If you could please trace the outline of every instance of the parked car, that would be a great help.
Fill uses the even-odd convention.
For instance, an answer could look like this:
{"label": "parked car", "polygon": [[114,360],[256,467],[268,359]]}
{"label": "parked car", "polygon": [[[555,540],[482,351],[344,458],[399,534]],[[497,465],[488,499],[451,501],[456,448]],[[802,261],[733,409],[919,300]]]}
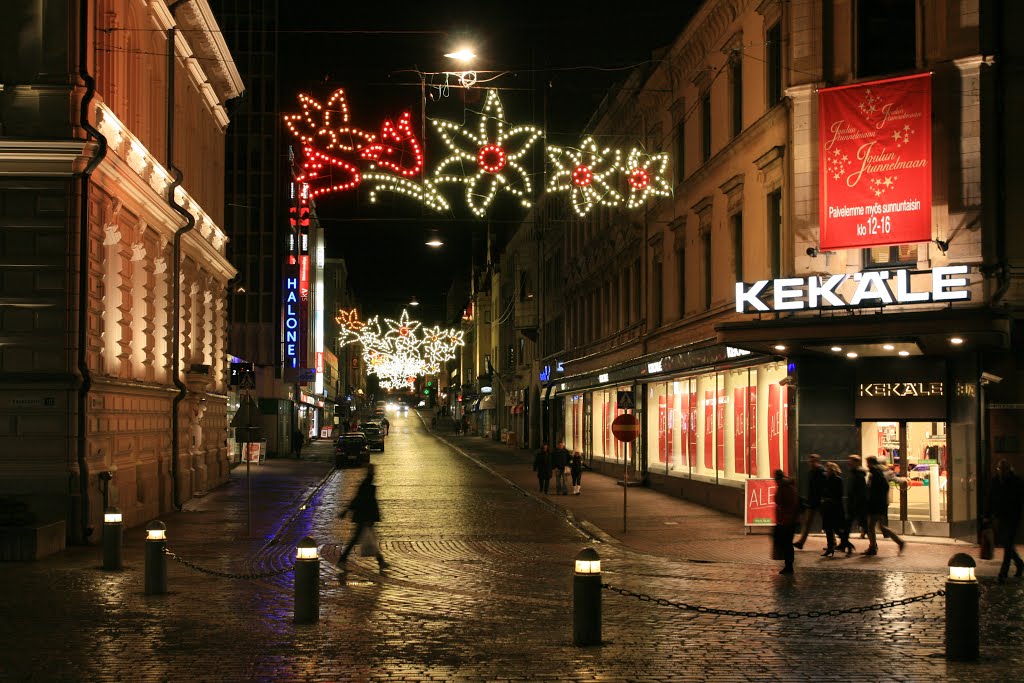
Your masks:
{"label": "parked car", "polygon": [[366,435],[361,431],[345,433],[339,437],[335,444],[335,467],[340,468],[347,464],[364,465],[370,462],[370,448]]}
{"label": "parked car", "polygon": [[369,447],[372,450],[376,448],[383,452],[385,451],[384,436],[384,432],[379,424],[367,422],[360,425],[359,430],[364,434]]}

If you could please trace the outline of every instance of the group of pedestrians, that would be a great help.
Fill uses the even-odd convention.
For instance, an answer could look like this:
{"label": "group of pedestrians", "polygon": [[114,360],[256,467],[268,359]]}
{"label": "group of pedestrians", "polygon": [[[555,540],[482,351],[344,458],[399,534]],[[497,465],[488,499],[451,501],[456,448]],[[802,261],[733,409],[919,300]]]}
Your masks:
{"label": "group of pedestrians", "polygon": [[[892,482],[901,483],[896,474],[875,456],[868,456],[864,469],[861,457],[855,454],[848,456],[846,481],[839,465],[833,462],[822,464],[819,454],[812,454],[808,457],[809,467],[807,496],[802,505],[794,483],[779,469],[774,473],[778,488],[776,495],[776,528],[773,539],[775,557],[786,562],[781,573],[793,573],[793,548],[802,549],[811,530],[824,529],[827,543],[821,555],[830,558],[837,550],[848,555],[857,549],[849,538],[858,527],[869,542],[863,555],[872,556],[878,553],[878,533],[894,542],[902,554],[906,544],[888,525],[888,511]],[[802,507],[802,530],[797,541],[792,541],[801,520]]]}
{"label": "group of pedestrians", "polygon": [[568,487],[565,476],[567,468],[571,479],[572,493],[580,496],[582,469],[582,455],[578,452],[570,453],[565,447],[564,441],[559,441],[555,450],[551,451],[548,444],[544,443],[534,458],[533,469],[538,478],[540,492],[546,495],[549,491],[550,480],[554,474],[556,489],[556,495],[568,495]]}

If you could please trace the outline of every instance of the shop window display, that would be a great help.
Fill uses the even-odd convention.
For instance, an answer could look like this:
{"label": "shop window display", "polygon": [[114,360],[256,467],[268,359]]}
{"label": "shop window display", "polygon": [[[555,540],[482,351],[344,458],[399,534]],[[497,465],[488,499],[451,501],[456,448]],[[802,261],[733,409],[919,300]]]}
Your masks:
{"label": "shop window display", "polygon": [[788,387],[778,384],[787,374],[785,364],[776,363],[703,374],[645,385],[647,408],[645,434],[648,453],[648,469],[652,472],[738,486],[747,477],[768,478],[775,469],[788,470]]}
{"label": "shop window display", "polygon": [[584,398],[582,394],[574,394],[565,398],[565,432],[564,436],[566,447],[570,452],[584,452],[584,446],[582,437],[583,431],[583,420]]}
{"label": "shop window display", "polygon": [[891,490],[889,512],[890,519],[900,519],[901,490],[897,482],[905,483],[908,520],[947,521],[948,473],[949,462],[946,422],[914,421],[889,422],[885,421],[861,422],[861,446],[863,456],[874,455],[887,464],[895,475]]}

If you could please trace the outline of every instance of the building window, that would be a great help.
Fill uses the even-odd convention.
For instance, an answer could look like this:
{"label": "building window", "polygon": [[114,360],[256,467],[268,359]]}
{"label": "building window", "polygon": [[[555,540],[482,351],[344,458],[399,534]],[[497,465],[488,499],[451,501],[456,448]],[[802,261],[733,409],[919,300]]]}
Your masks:
{"label": "building window", "polygon": [[[642,311],[642,299],[641,295],[642,291],[642,275],[640,259],[636,259],[634,263],[633,270],[634,283],[633,290],[633,309],[638,312]],[[639,319],[639,312],[638,314],[638,321]]]}
{"label": "building window", "polygon": [[769,109],[782,100],[782,55],[781,24],[777,23],[767,30],[766,39],[766,78],[768,105]]}
{"label": "building window", "polygon": [[771,278],[777,278],[781,276],[782,253],[781,255],[783,222],[782,211],[782,192],[780,188],[768,194],[768,231]]}
{"label": "building window", "polygon": [[916,19],[915,0],[856,0],[856,24],[857,72],[859,78],[915,69],[917,62]]}
{"label": "building window", "polygon": [[736,213],[731,218],[731,228],[733,245],[735,282],[743,282],[743,224],[742,213]]}
{"label": "building window", "polygon": [[678,314],[680,319],[685,318],[686,304],[686,292],[685,281],[686,269],[685,265],[686,253],[685,247],[680,247],[677,251],[677,285],[678,307]]}
{"label": "building window", "polygon": [[904,245],[883,246],[864,249],[864,263],[866,268],[915,265],[917,261],[917,246],[912,244],[902,244]]}
{"label": "building window", "polygon": [[701,139],[702,161],[707,162],[711,156],[711,102],[710,93],[708,93],[701,99]]}
{"label": "building window", "polygon": [[663,276],[663,261],[659,258],[652,263],[652,286],[651,290],[652,306],[652,328],[657,328],[661,326],[662,322],[663,286],[662,278]]}
{"label": "building window", "polygon": [[620,308],[619,285],[618,279],[613,277],[610,284],[611,288],[611,306],[609,314],[613,331],[617,331],[621,329],[620,320]]}
{"label": "building window", "polygon": [[740,55],[733,56],[730,66],[730,74],[732,117],[732,133],[733,137],[739,135],[743,128],[742,119],[742,94],[743,90],[742,77],[742,61]]}
{"label": "building window", "polygon": [[703,253],[704,297],[705,310],[710,310],[712,299],[712,248],[710,230],[701,235]]}
{"label": "building window", "polygon": [[678,123],[676,130],[676,179],[678,183],[686,178],[685,169],[685,118]]}
{"label": "building window", "polygon": [[630,308],[631,296],[631,285],[627,268],[621,273],[622,283],[622,303],[625,308],[623,315],[623,327],[628,327],[632,322],[632,317]]}

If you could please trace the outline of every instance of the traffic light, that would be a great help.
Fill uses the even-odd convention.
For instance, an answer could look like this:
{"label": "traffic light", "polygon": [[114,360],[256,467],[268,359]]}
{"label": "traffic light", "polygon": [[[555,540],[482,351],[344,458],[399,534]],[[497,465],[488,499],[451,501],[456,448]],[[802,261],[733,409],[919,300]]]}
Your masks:
{"label": "traffic light", "polygon": [[425,389],[423,393],[425,394],[423,395],[429,395],[430,393],[430,389]]}

